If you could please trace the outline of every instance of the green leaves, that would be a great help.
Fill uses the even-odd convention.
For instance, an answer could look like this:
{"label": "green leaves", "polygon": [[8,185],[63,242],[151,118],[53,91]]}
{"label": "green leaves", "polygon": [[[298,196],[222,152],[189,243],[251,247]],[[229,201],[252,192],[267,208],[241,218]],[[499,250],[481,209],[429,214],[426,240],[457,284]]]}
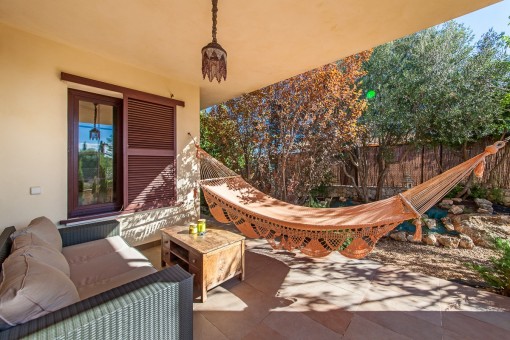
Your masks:
{"label": "green leaves", "polygon": [[502,293],[503,295],[510,296],[510,243],[507,239],[497,238],[494,241],[494,245],[498,253],[499,257],[492,257],[490,260],[493,266],[485,266],[473,263],[467,264],[468,267],[474,269],[484,280],[488,284]]}

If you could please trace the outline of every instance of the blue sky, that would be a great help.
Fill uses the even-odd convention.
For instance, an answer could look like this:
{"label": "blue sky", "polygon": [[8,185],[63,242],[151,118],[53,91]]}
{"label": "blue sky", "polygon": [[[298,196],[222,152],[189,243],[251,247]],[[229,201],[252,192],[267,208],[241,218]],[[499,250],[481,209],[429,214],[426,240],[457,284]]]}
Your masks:
{"label": "blue sky", "polygon": [[464,24],[472,29],[476,40],[481,37],[482,34],[486,32],[492,27],[497,32],[505,32],[506,35],[510,35],[510,26],[508,26],[510,13],[510,0],[505,0],[490,6],[455,19],[455,20]]}

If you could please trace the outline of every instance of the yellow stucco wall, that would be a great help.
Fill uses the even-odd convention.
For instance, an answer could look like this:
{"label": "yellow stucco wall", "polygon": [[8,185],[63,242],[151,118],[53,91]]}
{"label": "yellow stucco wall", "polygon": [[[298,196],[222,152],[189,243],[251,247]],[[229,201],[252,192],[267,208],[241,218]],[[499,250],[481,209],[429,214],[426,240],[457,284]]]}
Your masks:
{"label": "yellow stucco wall", "polygon": [[[145,71],[77,49],[5,26],[0,24],[0,231],[7,226],[24,227],[33,218],[44,215],[56,222],[67,217],[67,93],[68,85],[60,80],[61,71],[167,97],[174,93],[174,98],[185,102],[185,107],[177,107],[177,127],[178,201],[182,202],[182,206],[128,215],[120,218],[123,235],[133,244],[148,242],[159,238],[157,230],[166,225],[184,223],[197,217],[198,205],[192,193],[199,175],[198,165],[194,156],[194,147],[187,134],[199,135],[199,88]],[[42,186],[42,195],[30,195],[30,186]]]}

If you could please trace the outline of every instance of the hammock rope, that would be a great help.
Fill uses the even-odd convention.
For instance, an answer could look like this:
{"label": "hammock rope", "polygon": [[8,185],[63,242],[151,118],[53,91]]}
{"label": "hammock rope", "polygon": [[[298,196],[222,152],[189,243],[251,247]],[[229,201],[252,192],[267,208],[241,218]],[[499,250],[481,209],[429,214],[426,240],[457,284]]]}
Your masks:
{"label": "hammock rope", "polygon": [[422,240],[421,215],[442,199],[447,193],[473,171],[478,178],[482,176],[487,156],[497,153],[510,139],[510,137],[487,147],[485,151],[437,176],[400,194],[383,200],[355,206],[336,208],[311,208],[293,205],[273,198],[257,190],[236,173],[195,144],[200,162],[201,179],[199,183],[211,213],[216,220],[222,223],[233,222],[244,235],[251,238],[265,238],[274,249],[284,249],[290,251],[296,249],[309,256],[318,257],[326,256],[336,250],[346,257],[359,259],[364,257],[374,248],[377,241],[404,221],[413,219],[416,227],[414,240]]}

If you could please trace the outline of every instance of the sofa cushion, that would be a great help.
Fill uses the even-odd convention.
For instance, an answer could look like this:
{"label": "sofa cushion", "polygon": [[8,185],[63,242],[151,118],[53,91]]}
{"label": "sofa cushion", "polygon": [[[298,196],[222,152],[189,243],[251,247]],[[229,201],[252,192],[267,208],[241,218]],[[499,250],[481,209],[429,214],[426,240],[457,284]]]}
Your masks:
{"label": "sofa cushion", "polygon": [[26,254],[21,253],[17,256],[9,256],[2,265],[3,282],[0,286],[0,319],[10,325],[14,325],[26,322],[79,301],[79,295],[72,281],[63,273],[59,270],[49,265],[42,262],[36,258]]}
{"label": "sofa cushion", "polygon": [[13,251],[9,257],[22,256],[29,256],[38,260],[43,263],[61,271],[68,277],[70,277],[70,268],[68,263],[64,255],[53,248],[50,248],[42,246],[34,246],[30,245]]}
{"label": "sofa cushion", "polygon": [[62,251],[62,239],[55,224],[45,217],[38,217],[30,222],[30,224],[26,228],[19,230],[15,232],[11,235],[11,239],[14,240],[19,236],[29,233],[33,233],[41,239],[49,244],[54,248],[60,252]]}
{"label": "sofa cushion", "polygon": [[[71,279],[75,285],[82,300],[156,272],[158,272],[147,259],[145,256],[135,249],[130,247],[119,237],[120,241],[115,237],[89,242],[64,248],[63,252],[70,265]],[[90,254],[86,257],[84,254]]]}
{"label": "sofa cushion", "polygon": [[52,245],[47,242],[43,240],[35,234],[33,233],[22,233],[14,239],[12,245],[11,249],[11,253],[19,249],[26,247],[33,246],[37,246],[49,248],[56,250]]}
{"label": "sofa cushion", "polygon": [[119,236],[114,236],[106,238],[74,245],[63,248],[62,252],[70,265],[80,263],[91,261],[93,259],[131,247]]}

